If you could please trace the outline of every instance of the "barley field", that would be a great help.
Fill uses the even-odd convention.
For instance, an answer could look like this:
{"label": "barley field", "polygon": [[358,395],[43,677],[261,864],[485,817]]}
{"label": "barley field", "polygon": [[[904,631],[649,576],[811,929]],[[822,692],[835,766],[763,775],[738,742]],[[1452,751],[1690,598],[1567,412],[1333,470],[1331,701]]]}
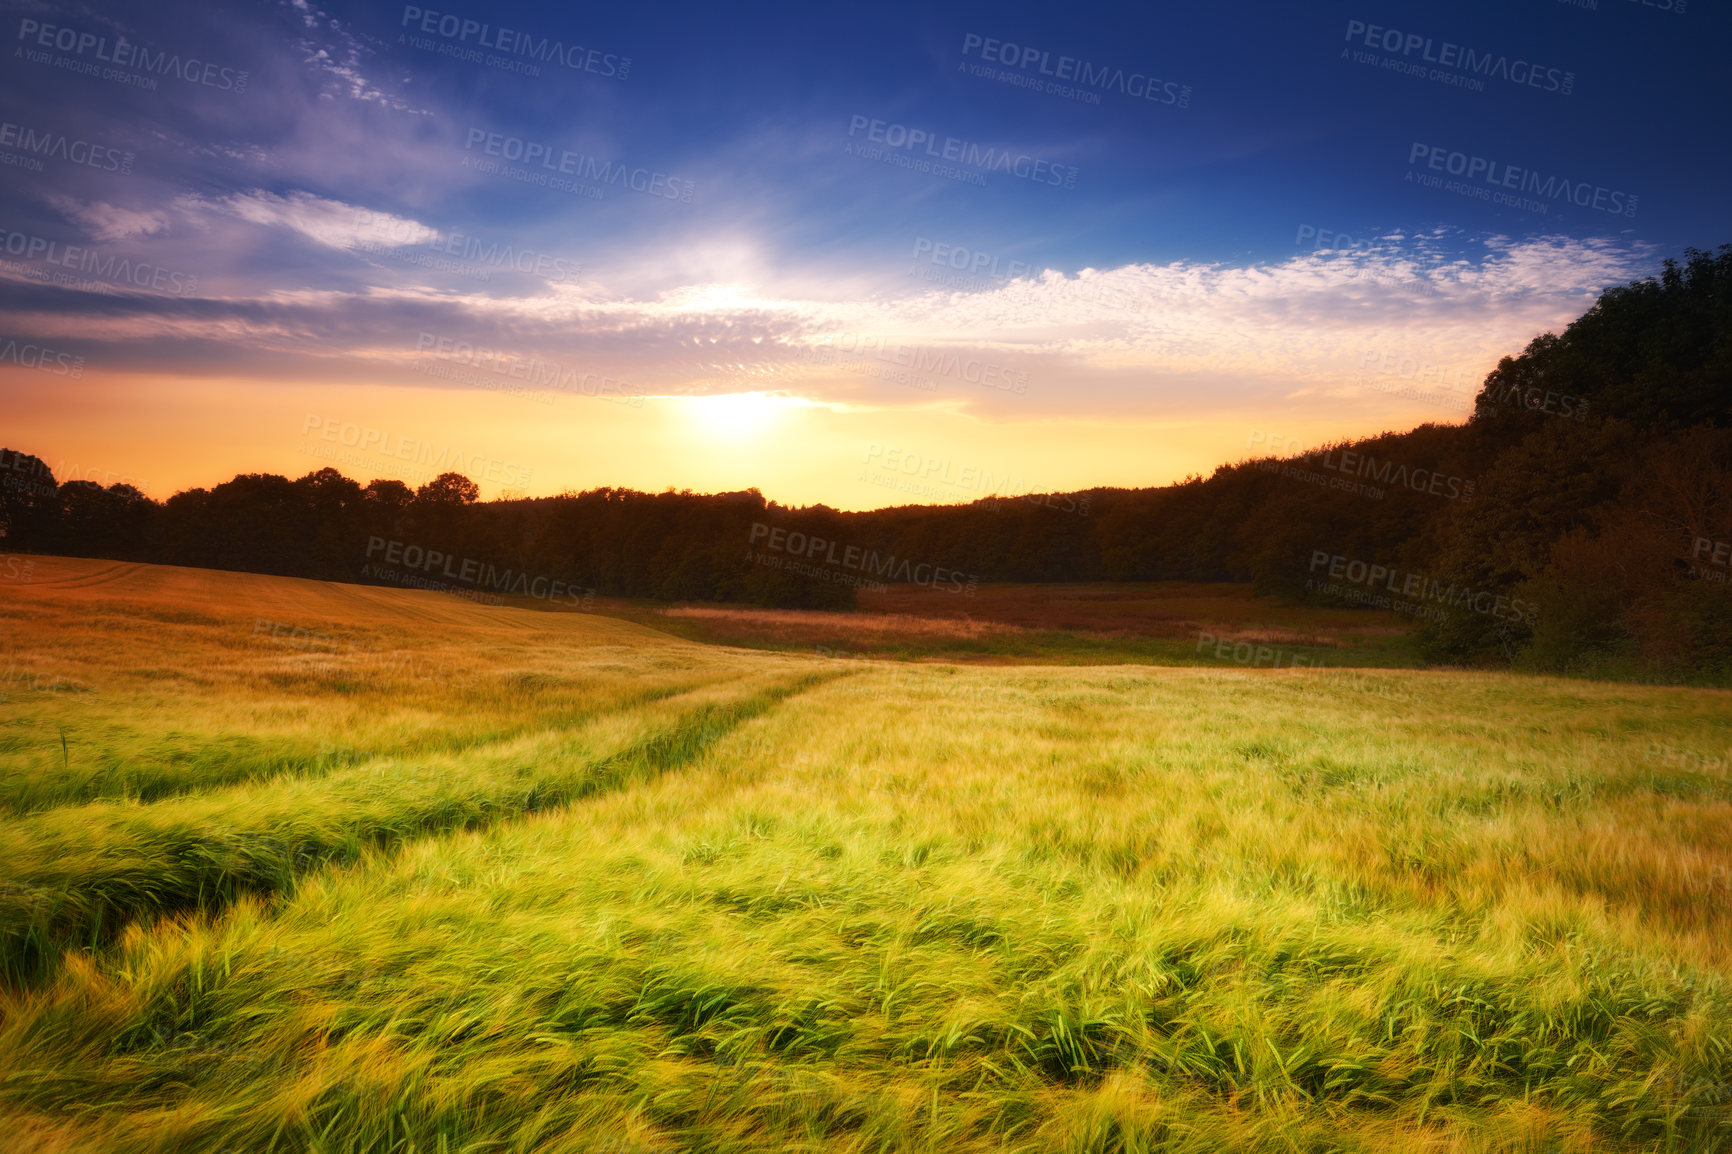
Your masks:
{"label": "barley field", "polygon": [[1243,663],[1272,668],[1296,663],[1335,666],[1413,667],[1422,663],[1411,637],[1411,622],[1390,611],[1332,608],[1254,596],[1250,583],[1142,582],[983,585],[967,596],[913,584],[860,592],[860,612],[695,605],[666,606],[611,598],[597,603],[601,611],[692,640],[729,646],[961,663],[1218,665],[1222,659],[1213,652],[1215,641],[1250,642],[1254,647]]}
{"label": "barley field", "polygon": [[175,1152],[1150,1151],[1675,1152],[1732,1150],[1732,700],[1727,693],[1473,672],[864,661],[702,644],[611,616],[481,606],[442,594],[42,557],[30,582],[0,586],[0,975],[0,1147],[13,1151]]}

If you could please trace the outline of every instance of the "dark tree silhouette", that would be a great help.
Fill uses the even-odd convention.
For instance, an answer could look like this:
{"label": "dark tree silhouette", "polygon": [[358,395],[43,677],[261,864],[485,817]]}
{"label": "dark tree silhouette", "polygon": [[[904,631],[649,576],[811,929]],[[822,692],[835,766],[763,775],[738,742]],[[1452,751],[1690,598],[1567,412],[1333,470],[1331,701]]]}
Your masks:
{"label": "dark tree silhouette", "polygon": [[[963,506],[910,506],[859,513],[781,506],[754,490],[708,495],[606,488],[539,499],[480,504],[475,483],[446,472],[413,492],[399,480],[373,480],[364,487],[328,468],[297,479],[256,473],[152,503],[124,486],[58,485],[39,457],[0,449],[0,523],[8,549],[125,558],[346,580],[443,580],[452,588],[509,591],[540,576],[606,595],[818,607],[852,606],[858,581],[917,579],[940,570],[968,581],[1249,580],[1262,592],[1315,598],[1307,583],[1318,554],[1356,558],[1462,589],[1524,599],[1542,610],[1533,621],[1464,610],[1423,631],[1428,652],[1446,662],[1517,661],[1545,668],[1732,672],[1732,287],[1732,246],[1667,263],[1658,277],[1610,289],[1562,334],[1543,334],[1490,373],[1466,425],[1426,425],[1280,460],[1243,460],[1165,488],[989,497]],[[1375,498],[1282,474],[1340,477],[1344,461],[1381,491]]]}
{"label": "dark tree silhouette", "polygon": [[479,498],[479,488],[475,483],[459,473],[446,471],[416,490],[416,499],[423,503],[445,505],[466,505],[475,503]]}
{"label": "dark tree silhouette", "polygon": [[38,457],[10,449],[0,449],[0,535],[7,540],[7,547],[29,549],[39,546],[58,512],[55,503],[58,486],[50,468]]}

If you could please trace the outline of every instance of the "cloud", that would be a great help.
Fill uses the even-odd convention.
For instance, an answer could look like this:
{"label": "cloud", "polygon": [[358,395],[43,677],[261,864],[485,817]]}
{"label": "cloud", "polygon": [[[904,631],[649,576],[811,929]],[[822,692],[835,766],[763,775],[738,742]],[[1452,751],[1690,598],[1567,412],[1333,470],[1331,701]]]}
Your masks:
{"label": "cloud", "polygon": [[[1188,408],[1207,395],[1229,405],[1269,396],[1318,403],[1365,397],[1368,377],[1424,364],[1429,376],[1475,382],[1499,358],[1585,311],[1601,288],[1633,278],[1653,261],[1646,248],[1604,239],[1395,236],[1358,249],[1244,264],[1186,261],[1064,271],[1049,268],[1016,279],[970,280],[925,259],[893,288],[841,269],[829,283],[777,266],[765,247],[736,232],[702,243],[673,242],[641,259],[684,282],[646,293],[636,268],[621,271],[622,292],[604,271],[570,284],[524,275],[509,285],[431,274],[422,266],[366,267],[354,251],[373,228],[396,246],[415,246],[440,235],[421,221],[303,192],[254,189],[219,198],[183,196],[173,206],[209,252],[265,253],[300,279],[263,270],[196,301],[143,293],[105,294],[99,304],[66,295],[64,331],[96,345],[90,363],[128,361],[128,347],[148,342],[150,362],[171,365],[176,341],[200,350],[188,372],[218,372],[226,346],[236,367],[275,357],[316,365],[319,377],[404,381],[424,335],[516,365],[584,365],[656,393],[699,396],[750,391],[889,407],[941,403],[998,416],[1122,415],[1181,394]],[[71,206],[88,228],[137,240],[166,231],[167,218],[95,204]],[[38,300],[32,324],[42,332],[46,303]],[[981,375],[1024,387],[987,387]],[[733,277],[711,279],[731,263]]]}
{"label": "cloud", "polygon": [[314,74],[328,78],[325,95],[342,95],[352,100],[375,103],[394,110],[411,111],[411,105],[376,85],[367,74],[364,61],[374,52],[362,39],[350,33],[341,22],[304,0],[288,0],[288,6],[307,33],[296,42],[303,61]]}
{"label": "cloud", "polygon": [[348,249],[370,236],[386,237],[396,244],[421,244],[437,235],[437,230],[411,219],[384,212],[373,212],[354,205],[298,191],[283,195],[256,189],[215,200],[192,196],[180,198],[179,206],[191,213],[215,212],[268,228],[287,228],[327,248]]}
{"label": "cloud", "polygon": [[66,217],[81,225],[93,239],[106,242],[148,237],[166,231],[171,223],[164,212],[129,209],[102,202],[85,202],[63,194],[50,194],[46,199]]}

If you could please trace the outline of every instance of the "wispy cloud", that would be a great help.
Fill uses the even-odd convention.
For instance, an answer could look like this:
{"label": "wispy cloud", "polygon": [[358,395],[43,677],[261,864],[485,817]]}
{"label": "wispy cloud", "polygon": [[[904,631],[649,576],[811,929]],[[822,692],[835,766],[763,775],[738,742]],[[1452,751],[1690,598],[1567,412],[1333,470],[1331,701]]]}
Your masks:
{"label": "wispy cloud", "polygon": [[[199,347],[199,371],[219,371],[227,348],[237,366],[276,356],[315,367],[320,376],[385,381],[400,379],[424,334],[525,359],[595,362],[656,392],[689,395],[765,389],[822,401],[867,401],[888,407],[945,401],[984,411],[1108,415],[1136,402],[1135,379],[1144,402],[1167,381],[1211,379],[1223,397],[1266,391],[1323,397],[1353,394],[1369,352],[1436,361],[1475,372],[1581,312],[1604,286],[1630,278],[1652,262],[1641,245],[1563,237],[1397,238],[1387,245],[1259,263],[1176,262],[1036,273],[963,290],[908,281],[842,297],[799,272],[778,270],[762,248],[736,235],[695,251],[682,244],[643,253],[643,262],[693,279],[648,294],[617,289],[604,269],[576,284],[526,277],[515,291],[460,281],[433,285],[423,269],[366,268],[354,253],[362,214],[411,247],[439,234],[431,224],[302,191],[253,190],[220,197],[182,196],[165,212],[132,212],[101,203],[64,206],[95,237],[175,249],[183,262],[247,252],[269,256],[274,269],[301,266],[298,285],[274,270],[264,286],[240,273],[197,301],[140,293],[108,296],[100,309],[67,295],[60,330],[93,344],[92,363],[142,359],[168,366],[176,343]],[[858,373],[856,363],[940,367],[950,355],[1002,365],[1028,378],[1026,392],[973,388],[961,373],[937,371],[930,394],[887,386]],[[705,278],[732,258],[736,275],[725,281]],[[642,270],[630,269],[616,279],[638,283]]]}
{"label": "wispy cloud", "polygon": [[103,202],[86,202],[65,194],[50,194],[46,199],[67,218],[82,226],[91,238],[97,241],[113,241],[147,237],[166,231],[170,222],[167,214],[159,210],[128,209]]}

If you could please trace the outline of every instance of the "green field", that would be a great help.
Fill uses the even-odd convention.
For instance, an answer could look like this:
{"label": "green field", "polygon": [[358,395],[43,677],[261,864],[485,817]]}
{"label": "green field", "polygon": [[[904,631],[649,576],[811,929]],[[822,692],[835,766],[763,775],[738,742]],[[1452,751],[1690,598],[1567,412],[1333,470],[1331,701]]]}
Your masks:
{"label": "green field", "polygon": [[480,606],[439,594],[45,557],[29,583],[0,586],[5,676],[0,692],[0,1147],[10,1151],[1066,1151],[1732,1151],[1732,699],[1724,692],[1467,672],[1211,667],[862,661],[700,643],[615,617]]}

